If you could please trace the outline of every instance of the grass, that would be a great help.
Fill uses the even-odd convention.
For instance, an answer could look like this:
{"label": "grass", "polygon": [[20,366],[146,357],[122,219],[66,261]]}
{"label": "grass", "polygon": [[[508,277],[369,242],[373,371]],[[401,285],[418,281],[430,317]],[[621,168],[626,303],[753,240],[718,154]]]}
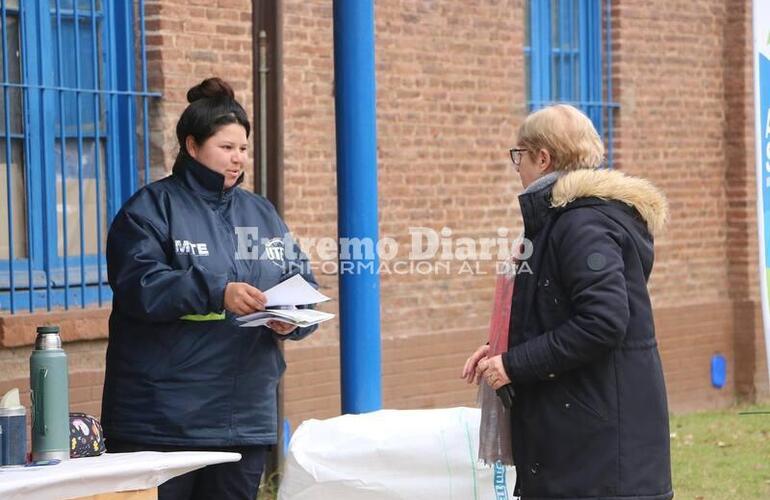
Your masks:
{"label": "grass", "polygon": [[257,498],[257,500],[273,500],[277,499],[278,490],[279,484],[279,474],[276,472],[267,478],[263,478],[262,482],[261,482]]}
{"label": "grass", "polygon": [[[770,500],[770,404],[719,411],[703,412],[671,416],[671,444],[673,480],[676,500]],[[277,497],[277,478],[271,478],[260,490],[259,500],[271,500]],[[768,412],[764,414],[740,414],[744,412]]]}
{"label": "grass", "polygon": [[[673,416],[671,420],[671,435],[672,469],[676,500],[731,500],[770,499],[770,404],[712,412],[703,412]],[[739,414],[742,412],[768,412],[764,414]]]}

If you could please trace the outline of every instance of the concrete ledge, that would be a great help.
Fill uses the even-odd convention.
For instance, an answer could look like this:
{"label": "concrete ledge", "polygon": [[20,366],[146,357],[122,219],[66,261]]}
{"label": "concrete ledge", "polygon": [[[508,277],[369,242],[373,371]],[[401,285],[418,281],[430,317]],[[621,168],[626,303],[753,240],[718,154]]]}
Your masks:
{"label": "concrete ledge", "polygon": [[45,325],[59,325],[63,342],[68,342],[84,340],[103,339],[108,337],[108,320],[111,308],[88,308],[84,309],[59,310],[49,312],[21,313],[0,316],[0,347],[14,347],[25,346],[34,344],[37,327]]}

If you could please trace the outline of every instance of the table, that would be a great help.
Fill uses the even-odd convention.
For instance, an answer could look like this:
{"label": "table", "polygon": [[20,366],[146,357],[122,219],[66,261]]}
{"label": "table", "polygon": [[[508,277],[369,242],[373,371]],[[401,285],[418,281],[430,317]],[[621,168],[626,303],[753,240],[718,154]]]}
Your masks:
{"label": "table", "polygon": [[50,466],[11,468],[0,468],[0,498],[7,500],[23,499],[34,500],[65,499],[83,497],[99,499],[128,498],[132,499],[158,498],[155,490],[160,484],[174,477],[208,465],[238,461],[241,457],[239,453],[216,452],[155,452],[143,451],[134,453],[109,453],[96,457],[89,457],[69,460]]}

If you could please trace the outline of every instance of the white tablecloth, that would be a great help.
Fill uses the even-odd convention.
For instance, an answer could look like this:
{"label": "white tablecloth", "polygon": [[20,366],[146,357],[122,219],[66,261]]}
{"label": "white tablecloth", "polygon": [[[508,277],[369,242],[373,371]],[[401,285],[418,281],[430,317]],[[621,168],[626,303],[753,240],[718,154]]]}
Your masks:
{"label": "white tablecloth", "polygon": [[34,500],[64,499],[112,492],[138,490],[156,487],[169,479],[207,465],[238,461],[242,457],[237,453],[215,452],[194,452],[146,452],[106,454],[100,456],[66,460],[57,465],[17,468],[0,468],[0,498],[7,500],[17,499]]}

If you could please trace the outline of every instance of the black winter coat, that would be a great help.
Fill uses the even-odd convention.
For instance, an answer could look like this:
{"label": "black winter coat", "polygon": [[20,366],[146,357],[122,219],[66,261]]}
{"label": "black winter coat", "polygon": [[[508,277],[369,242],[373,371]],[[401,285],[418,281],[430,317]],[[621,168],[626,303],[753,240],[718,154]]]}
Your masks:
{"label": "black winter coat", "polygon": [[[246,282],[264,291],[299,271],[309,283],[316,284],[305,258],[290,238],[283,239],[289,231],[268,200],[239,188],[223,189],[224,177],[189,158],[175,166],[174,174],[142,188],[130,198],[115,217],[107,239],[108,278],[114,294],[110,321],[102,411],[102,421],[106,437],[133,443],[187,446],[234,446],[271,444],[277,441],[276,387],[286,365],[277,344],[284,338],[266,327],[241,328],[232,313],[223,310],[224,290],[228,282]],[[241,244],[248,245],[235,235],[238,228],[258,228],[254,247],[240,249],[258,258],[235,258]],[[300,339],[315,330],[316,326],[293,331],[287,338]]]}
{"label": "black winter coat", "polygon": [[649,183],[612,170],[578,170],[563,175],[554,185],[520,197],[526,237],[533,242],[533,253],[519,269],[513,301],[508,353],[503,354],[503,363],[517,393],[512,413],[512,443],[517,473],[517,489],[523,499],[575,499],[579,498],[663,500],[673,498],[670,468],[669,426],[665,384],[659,356],[647,283],[653,266],[653,241],[651,233],[663,226],[667,213],[665,197]]}

